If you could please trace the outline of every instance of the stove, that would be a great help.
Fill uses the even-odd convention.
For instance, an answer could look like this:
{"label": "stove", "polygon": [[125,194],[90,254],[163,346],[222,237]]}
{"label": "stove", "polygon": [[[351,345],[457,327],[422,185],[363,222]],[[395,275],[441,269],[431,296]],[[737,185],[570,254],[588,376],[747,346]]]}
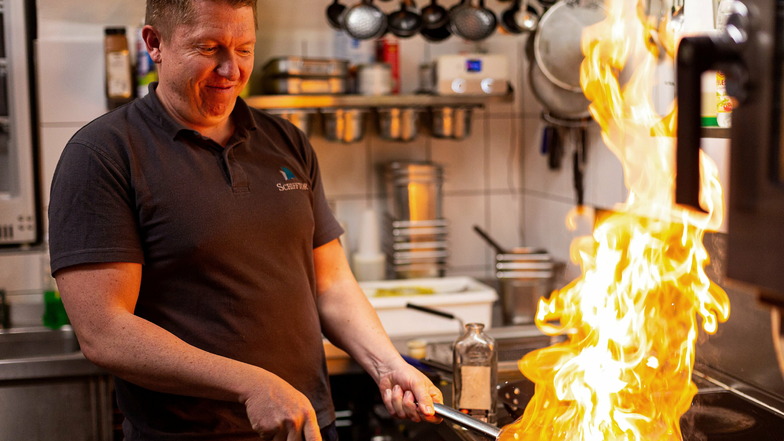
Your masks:
{"label": "stove", "polygon": [[701,372],[695,372],[695,381],[700,389],[690,409],[681,419],[681,428],[684,441],[784,441],[784,412],[743,393],[729,389],[723,384],[709,377],[700,378]]}

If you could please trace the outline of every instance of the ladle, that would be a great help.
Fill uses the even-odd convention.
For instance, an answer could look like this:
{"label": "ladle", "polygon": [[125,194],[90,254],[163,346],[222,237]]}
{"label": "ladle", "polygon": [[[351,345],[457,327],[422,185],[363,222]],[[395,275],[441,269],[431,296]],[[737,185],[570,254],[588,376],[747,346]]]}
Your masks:
{"label": "ladle", "polygon": [[524,0],[524,1],[520,9],[515,16],[516,22],[520,29],[525,32],[531,32],[537,29],[539,19],[537,12],[528,2],[528,0]]}
{"label": "ladle", "polygon": [[474,224],[474,230],[489,244],[496,250],[498,254],[507,254],[508,250],[502,246],[488,235],[485,231],[478,226]]}

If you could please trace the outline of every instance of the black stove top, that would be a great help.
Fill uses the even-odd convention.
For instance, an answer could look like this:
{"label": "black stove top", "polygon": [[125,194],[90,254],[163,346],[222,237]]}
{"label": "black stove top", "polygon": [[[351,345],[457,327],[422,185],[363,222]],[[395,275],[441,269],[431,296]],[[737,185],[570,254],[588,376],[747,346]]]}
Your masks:
{"label": "black stove top", "polygon": [[784,418],[773,411],[750,401],[730,391],[718,391],[714,392],[700,393],[695,397],[691,409],[681,418],[681,430],[685,441],[784,441]]}

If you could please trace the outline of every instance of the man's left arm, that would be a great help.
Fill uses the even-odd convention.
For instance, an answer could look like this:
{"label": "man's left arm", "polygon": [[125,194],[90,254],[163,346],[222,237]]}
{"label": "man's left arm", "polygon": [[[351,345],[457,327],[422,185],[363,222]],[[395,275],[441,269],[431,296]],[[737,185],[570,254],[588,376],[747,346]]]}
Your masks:
{"label": "man's left arm", "polygon": [[373,378],[378,385],[385,405],[390,414],[415,421],[425,420],[433,422],[441,421],[434,415],[433,402],[443,403],[443,399],[440,391],[425,375],[405,361],[389,339],[373,307],[367,299],[352,273],[341,245],[337,239],[315,249],[314,256],[317,285],[319,313],[324,334],[332,343],[344,350]]}

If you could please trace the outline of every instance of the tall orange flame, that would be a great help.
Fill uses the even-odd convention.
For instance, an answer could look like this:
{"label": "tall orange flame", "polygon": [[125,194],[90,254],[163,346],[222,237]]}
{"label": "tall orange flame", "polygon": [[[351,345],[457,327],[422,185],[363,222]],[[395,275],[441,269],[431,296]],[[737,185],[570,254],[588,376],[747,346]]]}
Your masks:
{"label": "tall orange flame", "polygon": [[539,303],[535,324],[547,335],[565,335],[565,341],[528,354],[518,363],[522,373],[536,384],[536,392],[521,418],[503,429],[501,440],[681,440],[680,417],[687,411],[697,390],[692,378],[699,321],[705,331],[712,334],[729,315],[729,301],[725,292],[709,280],[704,270],[710,259],[702,241],[705,230],[716,230],[722,223],[723,206],[717,168],[705,154],[701,158],[701,202],[708,215],[677,207],[674,203],[674,108],[664,117],[655,111],[651,96],[656,80],[656,67],[663,58],[674,56],[673,37],[659,20],[645,15],[643,2],[609,0],[605,1],[606,19],[583,31],[582,47],[585,58],[581,66],[581,83],[593,117],[601,128],[603,141],[622,162],[628,195],[626,202],[597,217],[592,236],[575,239],[571,251],[572,259],[582,267],[581,276]]}

